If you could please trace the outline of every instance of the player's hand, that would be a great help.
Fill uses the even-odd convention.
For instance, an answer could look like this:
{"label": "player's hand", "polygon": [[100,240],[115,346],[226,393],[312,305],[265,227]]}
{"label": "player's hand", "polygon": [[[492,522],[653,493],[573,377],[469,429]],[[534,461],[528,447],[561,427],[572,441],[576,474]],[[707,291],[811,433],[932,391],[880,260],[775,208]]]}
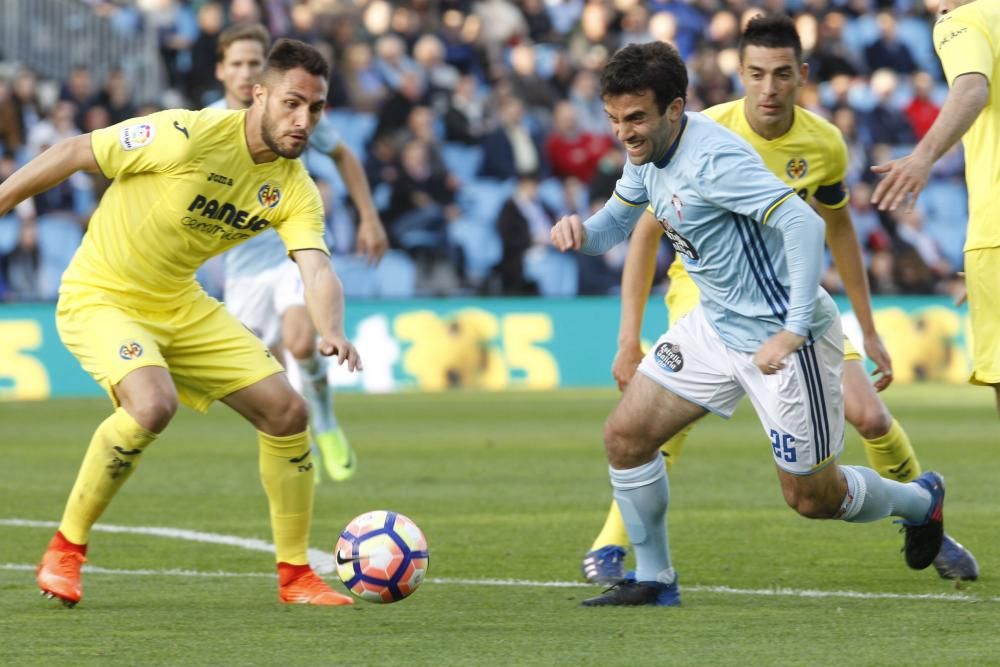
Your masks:
{"label": "player's hand", "polygon": [[915,153],[889,162],[883,165],[871,166],[871,172],[885,177],[877,184],[871,198],[871,203],[881,211],[894,211],[905,202],[907,211],[912,210],[920,193],[927,184],[933,163]]}
{"label": "player's hand", "polygon": [[791,354],[800,348],[806,341],[806,337],[799,335],[787,330],[781,330],[762,344],[758,350],[753,356],[753,363],[766,375],[774,374],[786,367],[785,359]]}
{"label": "player's hand", "polygon": [[385,229],[380,219],[376,216],[361,220],[357,232],[356,246],[358,254],[366,255],[369,264],[377,264],[388,249],[388,241]]}
{"label": "player's hand", "polygon": [[875,378],[874,385],[876,391],[880,392],[889,386],[893,380],[893,374],[891,358],[877,332],[872,331],[864,335],[864,349],[868,358],[875,364],[876,368],[872,371],[871,376]]}
{"label": "player's hand", "polygon": [[569,215],[561,218],[552,228],[550,234],[551,241],[554,247],[560,251],[564,252],[568,250],[579,250],[586,238],[586,233],[579,215]]}
{"label": "player's hand", "polygon": [[613,361],[612,368],[612,374],[618,386],[619,390],[623,391],[634,376],[641,361],[644,355],[639,344],[620,346]]}
{"label": "player's hand", "polygon": [[352,343],[342,336],[336,336],[332,337],[325,337],[320,340],[318,348],[320,353],[325,356],[331,357],[336,356],[338,365],[342,365],[346,362],[348,371],[363,370],[363,366],[359,353]]}
{"label": "player's hand", "polygon": [[957,275],[960,280],[960,282],[955,288],[953,295],[953,301],[955,306],[958,307],[962,306],[967,300],[967,287],[966,283],[965,272],[957,272]]}

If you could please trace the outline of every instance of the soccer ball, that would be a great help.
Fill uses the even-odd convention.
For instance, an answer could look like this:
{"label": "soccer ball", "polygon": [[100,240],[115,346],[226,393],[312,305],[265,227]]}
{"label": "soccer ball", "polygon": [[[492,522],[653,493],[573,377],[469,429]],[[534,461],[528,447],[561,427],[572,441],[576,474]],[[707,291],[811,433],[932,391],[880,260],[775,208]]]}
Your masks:
{"label": "soccer ball", "polygon": [[429,564],[429,554],[425,537],[416,524],[404,515],[395,512],[382,510],[364,513],[353,519],[342,532],[335,548],[337,574],[351,593],[362,599],[377,603],[392,603],[409,596],[423,580]]}

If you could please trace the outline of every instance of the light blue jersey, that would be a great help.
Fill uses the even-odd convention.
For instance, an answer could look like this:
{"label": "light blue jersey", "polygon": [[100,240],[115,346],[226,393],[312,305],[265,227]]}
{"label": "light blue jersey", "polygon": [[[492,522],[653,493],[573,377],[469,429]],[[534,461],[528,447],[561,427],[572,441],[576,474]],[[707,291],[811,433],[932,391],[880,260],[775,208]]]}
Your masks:
{"label": "light blue jersey", "polygon": [[[259,234],[223,254],[226,278],[245,277],[255,275],[279,265],[287,256],[286,248],[275,231]],[[336,149],[340,142],[338,133],[326,116],[322,115],[318,124],[310,136],[309,147],[327,155]],[[224,98],[208,106],[212,108],[227,109]]]}
{"label": "light blue jersey", "polygon": [[695,112],[682,116],[680,134],[661,161],[637,166],[627,162],[614,194],[604,208],[584,223],[588,234],[582,251],[598,255],[626,238],[647,206],[651,208],[701,292],[701,302],[710,324],[729,348],[754,353],[763,342],[783,328],[812,339],[821,336],[835,319],[837,311],[831,297],[818,285],[823,262],[824,222],[791,189],[768,170],[754,150],[736,134]]}

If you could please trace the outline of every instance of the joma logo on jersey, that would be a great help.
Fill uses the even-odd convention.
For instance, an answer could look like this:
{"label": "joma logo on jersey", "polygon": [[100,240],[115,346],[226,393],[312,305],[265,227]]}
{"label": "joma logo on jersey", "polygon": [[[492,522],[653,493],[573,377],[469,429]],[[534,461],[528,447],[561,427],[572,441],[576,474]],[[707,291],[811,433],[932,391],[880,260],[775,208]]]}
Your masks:
{"label": "joma logo on jersey", "polygon": [[220,202],[214,199],[208,199],[199,193],[186,210],[193,212],[197,212],[204,217],[221,221],[230,226],[237,229],[247,229],[255,232],[266,228],[271,222],[255,215],[251,217],[248,211],[237,208],[229,202]]}
{"label": "joma logo on jersey", "polygon": [[279,202],[281,198],[281,191],[277,184],[265,183],[259,188],[257,195],[258,200],[261,205],[267,208],[274,208]]}
{"label": "joma logo on jersey", "polygon": [[232,186],[234,182],[233,179],[224,175],[212,172],[213,173],[209,173],[207,180],[211,182],[219,183],[228,186]]}
{"label": "joma logo on jersey", "polygon": [[791,158],[786,166],[786,173],[790,179],[799,179],[804,177],[808,171],[808,164],[804,158]]}

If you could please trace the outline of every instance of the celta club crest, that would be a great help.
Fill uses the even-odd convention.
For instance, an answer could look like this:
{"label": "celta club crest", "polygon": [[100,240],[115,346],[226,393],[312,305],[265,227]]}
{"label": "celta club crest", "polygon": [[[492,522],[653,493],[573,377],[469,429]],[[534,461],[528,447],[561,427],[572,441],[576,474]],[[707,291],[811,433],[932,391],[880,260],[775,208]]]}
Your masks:
{"label": "celta club crest", "polygon": [[136,359],[143,354],[143,349],[140,343],[136,341],[129,341],[122,344],[119,349],[119,354],[122,359],[128,361]]}
{"label": "celta club crest", "polygon": [[786,173],[790,179],[801,179],[808,173],[808,164],[804,158],[791,158],[786,166]]}
{"label": "celta club crest", "polygon": [[257,197],[260,204],[266,208],[274,208],[279,202],[281,198],[281,191],[277,184],[265,183],[258,189]]}

